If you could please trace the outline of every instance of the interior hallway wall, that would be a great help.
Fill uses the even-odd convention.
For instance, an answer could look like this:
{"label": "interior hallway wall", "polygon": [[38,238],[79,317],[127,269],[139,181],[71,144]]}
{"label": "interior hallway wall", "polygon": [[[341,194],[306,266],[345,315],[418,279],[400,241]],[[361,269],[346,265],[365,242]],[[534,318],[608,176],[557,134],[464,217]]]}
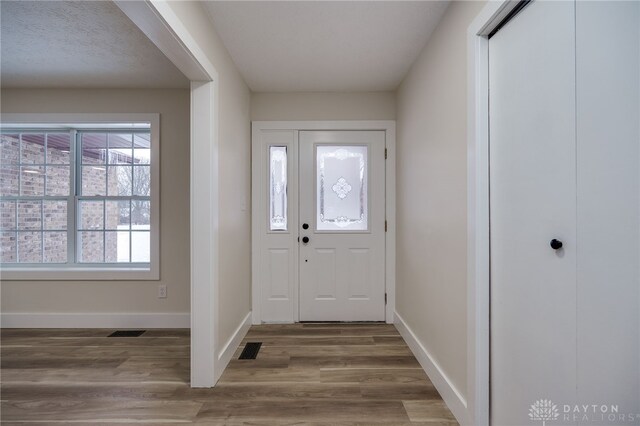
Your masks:
{"label": "interior hallway wall", "polygon": [[485,5],[485,1],[451,2],[435,31],[398,89],[397,102],[397,283],[396,310],[459,394],[466,395],[467,353],[467,281],[467,202],[467,27]]}
{"label": "interior hallway wall", "polygon": [[[189,230],[189,103],[190,93],[188,89],[3,89],[0,95],[2,113],[160,113],[161,177],[160,199],[161,235],[160,266],[160,281],[2,281],[1,292],[1,313],[36,313],[40,314],[59,313],[180,313],[185,315],[182,326],[188,325],[188,316],[190,311]],[[157,298],[158,284],[167,284],[168,296],[165,300]]]}
{"label": "interior hallway wall", "polygon": [[394,92],[355,92],[351,93],[325,92],[298,92],[294,93],[251,93],[251,121],[274,121],[279,120],[283,121],[322,120],[392,120],[396,118],[396,104]]}
{"label": "interior hallway wall", "polygon": [[251,165],[250,128],[250,91],[214,28],[203,5],[195,1],[169,1],[169,5],[217,70],[219,77],[219,198],[220,211],[219,220],[219,290],[217,322],[218,330],[218,338],[215,344],[218,351],[222,351],[251,309],[251,207],[250,203]]}

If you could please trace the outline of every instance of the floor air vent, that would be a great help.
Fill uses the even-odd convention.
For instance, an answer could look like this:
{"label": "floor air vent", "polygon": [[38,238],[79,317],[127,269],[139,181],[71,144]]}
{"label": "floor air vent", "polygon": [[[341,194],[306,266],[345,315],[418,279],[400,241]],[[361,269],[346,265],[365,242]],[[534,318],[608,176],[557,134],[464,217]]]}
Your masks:
{"label": "floor air vent", "polygon": [[110,337],[138,337],[142,335],[142,334],[146,332],[146,330],[118,330],[107,336]]}
{"label": "floor air vent", "polygon": [[262,342],[250,342],[245,345],[245,346],[242,352],[239,357],[239,359],[256,359],[257,356],[262,344]]}

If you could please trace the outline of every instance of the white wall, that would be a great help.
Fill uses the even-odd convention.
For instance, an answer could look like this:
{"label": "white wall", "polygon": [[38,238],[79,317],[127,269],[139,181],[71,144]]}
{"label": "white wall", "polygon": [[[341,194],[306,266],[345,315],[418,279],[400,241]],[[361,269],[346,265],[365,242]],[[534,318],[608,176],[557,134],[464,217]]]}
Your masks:
{"label": "white wall", "polygon": [[302,120],[384,120],[395,119],[396,113],[395,92],[360,92],[348,93],[326,92],[302,92],[298,93],[251,93],[251,121]]}
{"label": "white wall", "polygon": [[435,31],[398,89],[397,96],[397,281],[396,310],[439,368],[446,381],[464,398],[466,393],[467,353],[466,239],[467,109],[467,37],[467,27],[486,3],[485,2],[452,2]]}
{"label": "white wall", "polygon": [[214,343],[217,350],[223,349],[242,321],[250,311],[251,303],[251,291],[250,202],[251,155],[250,144],[250,91],[221,41],[208,17],[207,12],[201,3],[192,1],[170,1],[170,6],[216,69],[219,76],[219,151],[220,164],[219,179],[219,201],[221,208],[219,222],[219,293],[217,321],[218,325],[218,341]]}
{"label": "white wall", "polygon": [[[144,89],[140,90],[88,89],[59,90],[55,89],[4,89],[1,93],[1,108],[3,113],[73,113],[78,112],[101,113],[160,113],[161,161],[160,215],[161,219],[160,281],[3,281],[1,289],[1,309],[3,314],[12,313],[180,313],[185,314],[179,326],[188,326],[189,299],[189,89]],[[167,284],[168,298],[157,299],[157,288],[159,284]]]}

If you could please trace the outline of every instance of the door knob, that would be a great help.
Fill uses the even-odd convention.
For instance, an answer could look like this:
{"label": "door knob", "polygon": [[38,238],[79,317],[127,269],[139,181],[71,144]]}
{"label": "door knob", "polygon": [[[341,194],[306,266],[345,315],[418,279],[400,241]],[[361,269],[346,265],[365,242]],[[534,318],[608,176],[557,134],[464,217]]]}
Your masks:
{"label": "door knob", "polygon": [[302,228],[306,230],[307,228],[308,230],[309,226],[307,223],[303,223]]}
{"label": "door knob", "polygon": [[563,247],[563,245],[562,241],[555,239],[553,239],[550,241],[550,245],[552,249],[557,250]]}
{"label": "door knob", "polygon": [[302,238],[302,242],[305,244],[307,244],[309,241],[309,237],[306,236]]}

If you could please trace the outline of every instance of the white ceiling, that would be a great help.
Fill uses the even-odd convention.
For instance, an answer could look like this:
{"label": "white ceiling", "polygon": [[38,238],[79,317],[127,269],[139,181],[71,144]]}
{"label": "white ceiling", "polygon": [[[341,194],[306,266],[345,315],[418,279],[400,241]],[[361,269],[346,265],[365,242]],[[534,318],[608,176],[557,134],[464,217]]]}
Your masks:
{"label": "white ceiling", "polygon": [[251,89],[258,92],[317,91],[363,91],[392,90],[397,87],[425,44],[447,7],[447,1],[208,1],[206,5],[215,27]]}
{"label": "white ceiling", "polygon": [[92,87],[111,88],[189,87],[189,81],[130,20],[112,1],[4,1],[0,2],[1,14],[0,80],[3,87],[22,87],[45,88],[49,87],[82,88]]}

